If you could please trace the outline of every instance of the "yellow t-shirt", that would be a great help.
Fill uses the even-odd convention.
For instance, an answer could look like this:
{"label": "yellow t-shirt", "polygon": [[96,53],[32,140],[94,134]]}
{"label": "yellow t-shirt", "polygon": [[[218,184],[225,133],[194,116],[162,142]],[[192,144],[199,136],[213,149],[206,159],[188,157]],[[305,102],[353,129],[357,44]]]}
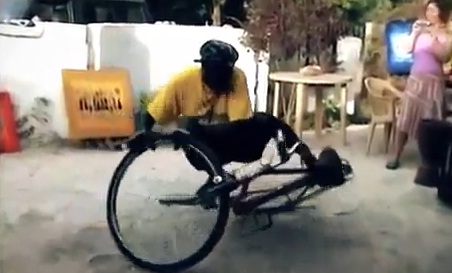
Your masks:
{"label": "yellow t-shirt", "polygon": [[217,117],[225,116],[230,121],[249,118],[251,114],[251,107],[245,73],[237,67],[234,71],[234,80],[232,92],[227,95],[223,95],[219,97],[215,96],[213,92],[204,86],[201,79],[201,67],[197,66],[193,66],[188,68],[172,77],[170,81],[158,91],[153,101],[149,104],[147,109],[150,114],[156,121],[159,125],[165,125],[174,121],[180,116],[203,116],[213,109],[213,121]]}

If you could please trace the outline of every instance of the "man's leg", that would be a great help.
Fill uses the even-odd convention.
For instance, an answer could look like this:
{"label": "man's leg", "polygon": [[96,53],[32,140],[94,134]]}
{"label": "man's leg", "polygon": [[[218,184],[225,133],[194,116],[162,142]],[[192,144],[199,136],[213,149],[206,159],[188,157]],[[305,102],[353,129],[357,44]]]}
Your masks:
{"label": "man's leg", "polygon": [[[301,141],[289,125],[271,115],[264,113],[255,113],[250,119],[233,121],[229,123],[221,124],[206,125],[200,124],[196,117],[186,117],[181,120],[180,126],[187,131],[204,144],[213,152],[222,165],[232,162],[249,163],[260,160],[263,153],[268,143],[277,136],[278,131],[281,130],[284,136],[286,148],[290,148]],[[305,143],[301,142],[295,152],[300,155],[301,159],[308,167],[312,167],[316,160],[309,148]],[[202,162],[203,158],[198,158],[193,152],[185,151],[187,158],[194,167],[198,169],[203,169]]]}
{"label": "man's leg", "polygon": [[313,168],[317,160],[310,149],[307,145],[294,131],[288,124],[272,115],[265,113],[256,113],[255,116],[260,122],[262,127],[266,124],[271,130],[271,138],[277,138],[276,135],[280,130],[283,135],[286,149],[290,149],[296,145],[297,146],[294,152],[300,156],[300,163],[305,165],[308,169]]}

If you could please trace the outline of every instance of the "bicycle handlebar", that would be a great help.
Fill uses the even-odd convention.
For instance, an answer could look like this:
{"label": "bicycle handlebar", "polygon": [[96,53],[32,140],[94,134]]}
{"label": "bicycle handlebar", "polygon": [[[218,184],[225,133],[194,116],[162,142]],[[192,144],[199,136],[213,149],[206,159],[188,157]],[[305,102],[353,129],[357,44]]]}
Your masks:
{"label": "bicycle handlebar", "polygon": [[141,131],[137,133],[131,137],[123,144],[123,148],[132,150],[149,149],[147,148],[155,149],[155,145],[156,141],[163,140],[163,141],[168,140],[174,140],[174,138],[178,133],[187,135],[190,133],[181,129],[177,129],[169,132]]}

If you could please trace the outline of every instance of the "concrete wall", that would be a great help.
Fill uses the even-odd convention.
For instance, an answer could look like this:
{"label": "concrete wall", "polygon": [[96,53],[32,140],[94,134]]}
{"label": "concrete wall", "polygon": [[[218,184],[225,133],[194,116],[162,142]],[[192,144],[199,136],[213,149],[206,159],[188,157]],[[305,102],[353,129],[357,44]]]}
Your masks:
{"label": "concrete wall", "polygon": [[[24,137],[44,131],[49,134],[55,134],[63,138],[68,135],[67,120],[64,108],[61,78],[61,68],[85,69],[89,63],[95,69],[107,67],[121,67],[129,69],[135,96],[142,92],[153,92],[168,80],[171,74],[182,69],[199,56],[198,49],[201,44],[212,38],[224,40],[234,45],[241,55],[236,65],[243,69],[247,76],[252,101],[256,100],[254,95],[256,68],[253,52],[245,48],[240,42],[243,31],[224,27],[199,27],[170,25],[130,24],[95,24],[86,26],[56,23],[39,23],[35,28],[25,28],[10,26],[0,26],[0,89],[5,88],[11,92],[18,109],[17,113],[19,125],[25,132]],[[266,104],[268,65],[264,63],[259,63],[259,101],[257,110],[266,110]],[[37,107],[45,107],[38,112],[48,112],[48,125],[40,126],[41,122],[33,122],[34,125],[23,124]],[[39,130],[30,130],[30,126],[40,127]]]}
{"label": "concrete wall", "polygon": [[352,82],[348,84],[348,91],[347,104],[346,108],[348,114],[353,114],[355,110],[355,99],[356,95],[360,93],[362,89],[362,80],[364,68],[362,53],[363,44],[361,39],[356,37],[345,37],[338,41],[338,61],[340,62],[340,66],[339,66],[341,73],[352,76]]}
{"label": "concrete wall", "polygon": [[[153,92],[166,82],[173,73],[182,69],[187,65],[193,64],[193,60],[199,57],[199,46],[209,39],[219,39],[233,44],[241,54],[236,66],[244,70],[247,76],[250,96],[258,111],[265,111],[267,107],[268,67],[266,56],[261,56],[262,61],[258,63],[258,85],[256,81],[256,67],[255,54],[240,43],[244,31],[227,27],[187,26],[156,24],[93,24],[88,26],[57,23],[38,23],[36,27],[29,28],[0,25],[0,89],[5,88],[11,92],[18,109],[17,114],[20,131],[28,138],[46,139],[52,134],[66,139],[68,133],[67,118],[63,101],[61,74],[62,68],[84,69],[88,66],[97,69],[109,67],[121,67],[130,70],[133,89],[136,97],[142,92]],[[349,40],[340,49],[342,55],[351,55],[347,50],[359,44]],[[353,61],[347,63],[345,70],[356,67],[357,56],[352,54]],[[348,112],[353,113],[353,91],[349,96]],[[350,71],[345,71],[345,73],[357,73]]]}
{"label": "concrete wall", "polygon": [[[236,65],[246,73],[250,90],[251,101],[256,100],[253,91],[256,84],[256,67],[254,52],[244,47],[240,42],[244,31],[236,29],[221,27],[195,26],[185,26],[158,24],[152,25],[110,25],[103,25],[97,34],[101,38],[95,41],[93,48],[95,53],[94,62],[94,68],[115,67],[125,67],[130,71],[133,85],[135,92],[154,91],[163,85],[172,75],[188,65],[194,65],[193,60],[199,57],[199,47],[209,39],[218,39],[233,44],[239,52],[239,59]],[[266,101],[268,69],[266,63],[261,63],[261,67],[259,82],[259,99],[258,109],[262,111],[266,109]],[[92,36],[97,36],[95,30]],[[96,47],[101,49],[96,52]]]}
{"label": "concrete wall", "polygon": [[[37,29],[42,31],[31,28],[12,27],[8,29],[2,28],[0,32],[23,36],[18,38],[0,35],[0,89],[6,88],[11,93],[16,106],[19,130],[31,132],[31,126],[41,127],[30,134],[26,133],[22,135],[32,138],[39,132],[51,130],[61,137],[67,136],[67,119],[63,102],[61,74],[62,68],[86,69],[87,49],[85,41],[86,30],[84,26],[78,25],[50,23],[43,23]],[[39,126],[40,122],[36,122],[33,113],[37,106],[40,113],[48,111],[48,126]],[[45,99],[49,103],[35,103],[41,98]]]}

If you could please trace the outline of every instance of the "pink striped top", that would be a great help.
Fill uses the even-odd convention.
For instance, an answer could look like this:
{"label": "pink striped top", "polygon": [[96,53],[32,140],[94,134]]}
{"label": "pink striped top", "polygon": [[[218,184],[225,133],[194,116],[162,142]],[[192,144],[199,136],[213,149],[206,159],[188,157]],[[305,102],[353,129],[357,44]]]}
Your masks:
{"label": "pink striped top", "polygon": [[[419,35],[416,41],[413,53],[413,57],[414,61],[411,70],[411,74],[419,75],[419,74],[442,75],[443,73],[442,62],[437,59],[434,55],[431,49],[434,41],[434,39],[432,35],[428,33],[423,33]],[[439,37],[440,42],[444,42],[446,37]]]}

